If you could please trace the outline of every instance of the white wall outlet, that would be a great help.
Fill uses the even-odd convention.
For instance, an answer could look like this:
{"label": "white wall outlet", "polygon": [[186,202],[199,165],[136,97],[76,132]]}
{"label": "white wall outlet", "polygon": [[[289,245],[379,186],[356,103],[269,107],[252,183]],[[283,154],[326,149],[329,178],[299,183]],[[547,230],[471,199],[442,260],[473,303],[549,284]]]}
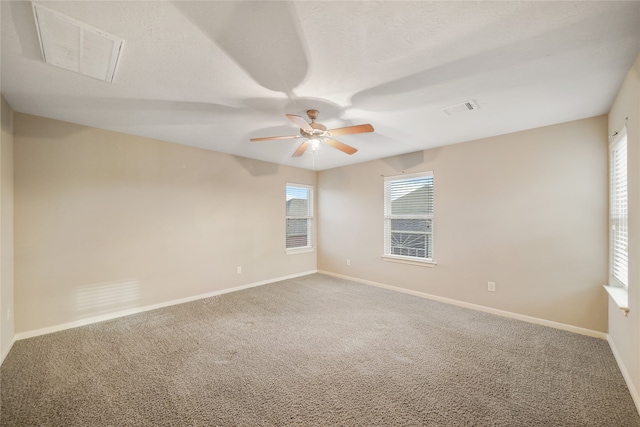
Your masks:
{"label": "white wall outlet", "polygon": [[351,265],[350,259],[347,259],[346,261],[346,265],[349,266]]}
{"label": "white wall outlet", "polygon": [[237,274],[241,274],[242,272],[242,268],[241,266],[237,266]]}
{"label": "white wall outlet", "polygon": [[11,319],[11,308],[10,306],[7,310],[7,321],[10,321]]}
{"label": "white wall outlet", "polygon": [[493,292],[495,292],[495,284],[496,286],[495,282],[488,282],[488,291]]}

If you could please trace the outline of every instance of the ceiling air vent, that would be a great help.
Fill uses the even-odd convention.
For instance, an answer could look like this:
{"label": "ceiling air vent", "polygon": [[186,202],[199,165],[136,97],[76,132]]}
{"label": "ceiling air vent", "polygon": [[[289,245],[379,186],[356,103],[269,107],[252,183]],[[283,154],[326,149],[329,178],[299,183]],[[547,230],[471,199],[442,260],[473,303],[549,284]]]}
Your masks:
{"label": "ceiling air vent", "polygon": [[442,110],[447,116],[451,116],[457,114],[465,112],[479,109],[478,104],[474,100],[470,100],[464,102],[447,107],[442,109]]}
{"label": "ceiling air vent", "polygon": [[42,52],[45,63],[59,67],[111,83],[113,79],[116,67],[124,40],[37,4],[33,4],[34,15]]}

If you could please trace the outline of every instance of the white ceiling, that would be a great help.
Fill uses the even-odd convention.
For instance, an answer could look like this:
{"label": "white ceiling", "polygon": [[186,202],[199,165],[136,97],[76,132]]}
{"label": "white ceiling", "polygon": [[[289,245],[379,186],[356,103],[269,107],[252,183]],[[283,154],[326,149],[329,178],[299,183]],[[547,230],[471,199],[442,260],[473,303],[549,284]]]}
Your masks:
{"label": "white ceiling", "polygon": [[[640,2],[594,1],[550,2],[363,2],[292,2],[44,1],[44,6],[124,39],[124,49],[111,84],[43,63],[30,2],[1,1],[2,44],[0,90],[15,111],[309,169],[320,170],[470,140],[599,115],[607,113],[624,78],[640,50]],[[300,141],[290,140],[250,143],[250,137],[298,134],[298,128],[285,118],[285,113],[304,115],[309,107],[320,110],[318,121],[331,128],[371,122],[376,132],[336,138],[360,150],[351,157],[328,146],[314,156],[309,152],[299,158],[290,158]],[[440,109],[473,98],[481,109],[448,117]]]}

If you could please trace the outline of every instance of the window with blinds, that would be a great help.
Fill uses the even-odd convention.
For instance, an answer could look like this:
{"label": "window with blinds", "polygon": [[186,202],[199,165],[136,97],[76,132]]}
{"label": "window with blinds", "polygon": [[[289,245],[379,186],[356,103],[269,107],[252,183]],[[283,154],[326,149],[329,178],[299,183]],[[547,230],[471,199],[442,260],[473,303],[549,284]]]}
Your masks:
{"label": "window with blinds", "polygon": [[384,255],[394,257],[428,261],[433,261],[433,233],[434,186],[432,171],[423,173],[388,177],[384,179]]}
{"label": "window with blinds", "polygon": [[628,203],[627,180],[627,137],[626,128],[617,134],[610,147],[610,274],[613,282],[626,288],[628,284]]}
{"label": "window with blinds", "polygon": [[295,249],[312,248],[313,198],[313,187],[309,186],[294,184],[286,184],[286,249]]}

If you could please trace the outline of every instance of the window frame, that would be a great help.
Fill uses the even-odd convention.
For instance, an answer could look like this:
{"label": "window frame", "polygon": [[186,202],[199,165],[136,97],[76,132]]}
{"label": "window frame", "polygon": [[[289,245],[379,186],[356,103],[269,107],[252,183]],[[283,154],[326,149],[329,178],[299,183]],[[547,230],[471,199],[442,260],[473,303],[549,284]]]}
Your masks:
{"label": "window frame", "polygon": [[[628,290],[628,243],[629,239],[628,218],[628,143],[627,132],[626,127],[619,131],[610,142],[609,147],[609,248],[609,285]],[[626,254],[624,254],[625,259],[618,259],[616,248],[620,246],[617,240],[616,227],[620,227],[621,224],[626,228]],[[615,163],[619,156],[617,156],[617,151],[621,150],[624,145],[624,178],[626,181],[624,184],[618,183],[617,170],[619,166]],[[617,266],[621,263],[627,264],[623,275],[619,275]],[[620,187],[624,187],[624,194],[621,198],[619,193]],[[615,208],[623,205],[624,209]]]}
{"label": "window frame", "polygon": [[[285,186],[285,250],[286,254],[293,254],[307,252],[315,251],[314,214],[315,207],[314,198],[314,186],[310,185],[287,182]],[[287,215],[287,207],[289,191],[289,187],[299,189],[303,189],[307,191],[308,202],[306,215]],[[297,220],[303,219],[307,220],[307,244],[303,246],[288,247],[288,228],[289,220]]]}
{"label": "window frame", "polygon": [[[418,178],[431,178],[433,186],[434,175],[433,171],[424,171],[415,173],[387,176],[384,177],[383,215],[383,232],[384,244],[382,257],[384,261],[388,261],[421,266],[434,267],[437,263],[434,258],[434,215],[433,208],[431,214],[421,215],[394,215],[390,213],[391,205],[391,201],[390,186],[387,184],[394,181],[406,181]],[[430,231],[423,233],[430,236],[431,244],[429,258],[423,257],[391,254],[391,240],[392,238],[391,219],[424,219],[430,221]],[[435,194],[432,190],[430,205],[434,205]]]}

